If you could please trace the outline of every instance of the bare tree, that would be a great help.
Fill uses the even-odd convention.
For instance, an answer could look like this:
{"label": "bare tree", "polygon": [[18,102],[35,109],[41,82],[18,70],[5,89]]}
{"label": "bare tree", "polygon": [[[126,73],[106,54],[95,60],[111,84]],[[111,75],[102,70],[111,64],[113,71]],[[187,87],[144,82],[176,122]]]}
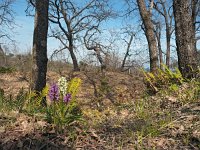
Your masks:
{"label": "bare tree", "polygon": [[165,26],[166,32],[165,30],[166,40],[166,64],[169,68],[170,64],[170,49],[171,37],[174,30],[173,23],[173,13],[171,1],[162,0],[158,0],[154,2],[154,7],[160,15],[164,17]]}
{"label": "bare tree", "polygon": [[[93,26],[93,27],[87,30],[84,37],[84,42],[85,46],[87,49],[88,50],[92,50],[94,51],[96,56],[98,60],[101,65],[101,71],[104,71],[106,68],[106,63],[103,59],[101,55],[101,53],[105,54],[106,56],[106,54],[102,49],[103,45],[100,44],[97,39],[94,38],[95,33],[98,33],[96,32],[100,33],[100,32],[97,27],[98,26]],[[92,31],[92,33],[89,32]]]}
{"label": "bare tree", "polygon": [[32,74],[31,89],[35,90],[37,92],[41,92],[42,90],[46,85],[46,80],[47,64],[48,60],[47,55],[47,43],[48,23],[48,14],[49,0],[43,0],[45,1],[37,0],[35,2],[35,21],[34,25],[33,44],[32,55],[33,59],[32,70]]}
{"label": "bare tree", "polygon": [[145,33],[148,43],[149,48],[150,62],[150,71],[152,72],[156,72],[158,66],[158,62],[157,45],[156,38],[154,32],[154,28],[153,24],[151,20],[152,16],[153,0],[151,0],[150,5],[149,11],[146,7],[146,5],[145,0],[137,0],[137,2],[139,9],[140,15],[142,19],[144,25],[144,29]]}
{"label": "bare tree", "polygon": [[162,32],[161,24],[162,23],[158,22],[154,25],[156,25],[155,32],[156,37],[158,46],[159,59],[160,69],[163,70],[163,57],[162,52],[163,54],[161,43],[161,30]]}
{"label": "bare tree", "polygon": [[186,1],[180,0],[174,0],[173,3],[173,7],[175,22],[175,26],[176,42],[177,48],[178,60],[179,68],[182,74],[185,78],[192,78],[196,76],[197,66],[196,44],[194,36],[195,31],[194,30],[194,20],[192,12],[190,8],[191,4],[191,1],[189,0],[184,0]]}
{"label": "bare tree", "polygon": [[0,39],[2,38],[6,38],[10,40],[12,40],[12,39],[9,34],[7,30],[5,29],[12,29],[14,24],[14,13],[12,9],[12,4],[16,1],[14,0],[1,0],[0,3]]}
{"label": "bare tree", "polygon": [[76,48],[76,47],[75,43],[80,39],[81,33],[86,30],[92,26],[96,26],[97,25],[111,14],[110,9],[106,10],[106,6],[107,0],[101,0],[103,1],[95,0],[88,0],[82,1],[80,6],[80,2],[78,2],[70,0],[51,0],[50,3],[50,9],[49,20],[53,23],[58,25],[58,28],[56,28],[52,29],[52,33],[51,36],[54,37],[60,41],[63,46],[64,47],[60,50],[68,49],[70,53],[73,63],[74,69],[75,71],[79,71],[78,61],[74,52]]}
{"label": "bare tree", "polygon": [[131,45],[133,41],[135,34],[135,32],[131,31],[132,32],[128,31],[126,33],[128,34],[129,38],[128,42],[126,39],[123,39],[127,45],[126,50],[122,63],[121,67],[121,71],[124,71],[125,66],[126,68],[125,64],[126,66],[126,61],[127,59],[130,55]]}

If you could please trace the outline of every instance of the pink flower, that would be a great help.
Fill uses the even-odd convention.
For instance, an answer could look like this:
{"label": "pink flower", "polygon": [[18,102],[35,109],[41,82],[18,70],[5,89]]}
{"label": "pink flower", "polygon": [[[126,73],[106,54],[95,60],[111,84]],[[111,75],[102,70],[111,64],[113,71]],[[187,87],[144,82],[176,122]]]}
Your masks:
{"label": "pink flower", "polygon": [[71,94],[66,94],[64,97],[63,101],[66,103],[68,103],[71,99]]}
{"label": "pink flower", "polygon": [[55,84],[51,85],[49,92],[49,94],[48,94],[51,101],[55,101],[59,100],[59,90],[58,85],[54,83]]}

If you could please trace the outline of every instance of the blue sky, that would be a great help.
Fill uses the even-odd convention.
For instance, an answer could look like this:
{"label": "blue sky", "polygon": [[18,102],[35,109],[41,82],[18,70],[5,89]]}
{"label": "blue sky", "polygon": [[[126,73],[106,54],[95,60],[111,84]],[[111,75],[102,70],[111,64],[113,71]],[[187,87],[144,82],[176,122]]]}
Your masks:
{"label": "blue sky", "polygon": [[[15,13],[15,22],[17,25],[13,31],[15,32],[13,37],[12,37],[16,42],[17,47],[19,52],[28,52],[31,50],[32,44],[33,35],[34,23],[34,18],[26,15],[25,11],[27,7],[27,3],[26,0],[15,0],[17,1],[13,4],[13,8]],[[117,29],[121,27],[121,20],[116,20],[116,17],[115,19],[111,19],[110,21],[105,22],[104,27],[105,28],[113,28]],[[53,39],[48,39],[48,51],[50,55],[53,51],[55,49],[59,47],[59,43],[57,42]],[[119,0],[113,0],[112,3],[115,8],[115,9],[120,10],[123,8],[123,3],[119,3]]]}
{"label": "blue sky", "polygon": [[[26,53],[31,51],[32,45],[33,34],[34,26],[34,17],[28,16],[26,15],[25,11],[27,7],[27,3],[26,0],[16,0],[16,1],[13,6],[13,7],[15,14],[15,21],[16,25],[17,25],[13,31],[15,32],[14,36],[13,37],[16,42],[17,48],[19,53]],[[48,46],[48,50],[49,50],[51,54],[54,48],[55,50],[58,46],[58,43],[53,40],[54,39],[49,39]]]}
{"label": "blue sky", "polygon": [[[15,41],[16,39],[16,44],[20,52],[25,52],[30,51],[30,50],[32,46],[33,33],[34,25],[34,18],[26,15],[25,11],[27,7],[27,3],[26,0],[16,0],[14,4],[13,3],[13,7],[15,14],[14,13],[15,18],[15,22],[17,25],[13,31],[15,32],[12,37]],[[123,18],[119,19],[114,18],[104,23],[103,29],[104,28],[109,29],[107,28],[116,29],[120,29],[120,27],[122,27]],[[53,39],[49,39],[48,45],[48,49],[49,53],[52,53],[53,50],[59,47],[59,44]],[[112,0],[111,2],[115,9],[119,11],[123,9],[124,5],[123,1],[119,0]],[[138,16],[132,16],[128,21],[132,20],[132,24],[134,24],[134,21],[137,20],[138,20]],[[134,20],[135,17],[136,19]]]}
{"label": "blue sky", "polygon": [[[27,3],[26,0],[16,0],[15,5],[14,3],[13,7],[15,14],[15,22],[17,25],[14,30],[15,32],[13,38],[16,42],[17,48],[17,52],[20,53],[26,53],[31,52],[32,46],[33,33],[34,25],[34,17],[26,16],[26,15],[25,11],[27,7]],[[138,58],[134,57],[133,59],[136,59],[140,61],[145,61],[149,60],[147,58],[148,52],[146,48],[146,44],[144,40],[142,40],[134,43],[133,48],[134,52],[132,53],[137,53],[137,49],[139,51],[143,50],[141,54],[137,56]],[[124,18],[114,18],[110,20],[105,22],[103,26],[104,29],[110,29],[119,31],[122,26],[122,24],[125,24]],[[60,45],[59,42],[52,38],[48,40],[48,57],[52,54],[55,49],[58,49]],[[126,46],[122,42],[124,41],[118,41],[117,48],[115,49],[116,53],[123,55],[124,55],[126,48]],[[119,0],[112,0],[111,2],[113,7],[117,10],[120,11],[124,6],[123,1]],[[79,48],[82,50],[79,50],[76,54],[79,62],[81,59],[85,59],[88,52],[87,50],[83,50],[83,48]],[[133,18],[129,18],[129,21],[127,18],[127,22],[132,22],[133,25],[138,16],[133,16]],[[107,32],[104,36],[104,33],[102,36],[103,40],[103,43],[106,43],[106,38],[110,37],[106,36]],[[68,52],[65,51],[65,56],[63,57],[67,58],[71,62]]]}
{"label": "blue sky", "polygon": [[[31,52],[33,35],[34,23],[34,17],[28,16],[27,17],[25,11],[27,7],[27,3],[26,0],[16,0],[16,1],[13,6],[13,7],[15,14],[15,22],[17,25],[15,29],[14,28],[15,33],[13,37],[13,38],[16,42],[17,48],[19,53],[23,52],[28,53],[26,52]],[[117,30],[119,31],[122,26],[122,24],[126,24],[123,18],[114,18],[110,20],[105,22],[103,26],[104,29],[110,29]],[[148,54],[147,47],[146,39],[139,42],[137,41],[133,47],[133,49],[143,49],[142,57],[143,56],[144,56],[144,60]],[[56,49],[60,46],[59,42],[52,38],[48,40],[48,54],[49,56],[54,52],[52,51]],[[120,0],[113,0],[111,2],[115,9],[119,11],[123,9],[124,5],[124,3]],[[138,13],[135,17],[134,15],[130,18],[125,20],[129,22],[129,23],[136,24],[135,21],[138,21]],[[119,42],[119,51],[121,54],[125,53],[125,48],[123,44]],[[84,57],[84,56],[87,51],[82,50],[76,54],[79,58]],[[142,38],[143,40],[144,38],[144,34]],[[163,42],[165,42],[165,39],[163,39]]]}
{"label": "blue sky", "polygon": [[27,2],[24,0],[16,0],[16,1],[13,6],[13,9],[15,13],[15,20],[16,26],[14,30],[15,33],[13,37],[16,42],[17,47],[19,52],[27,52],[30,48],[31,50],[33,35],[34,23],[34,19],[35,18],[26,16],[26,15],[25,11],[27,6]]}

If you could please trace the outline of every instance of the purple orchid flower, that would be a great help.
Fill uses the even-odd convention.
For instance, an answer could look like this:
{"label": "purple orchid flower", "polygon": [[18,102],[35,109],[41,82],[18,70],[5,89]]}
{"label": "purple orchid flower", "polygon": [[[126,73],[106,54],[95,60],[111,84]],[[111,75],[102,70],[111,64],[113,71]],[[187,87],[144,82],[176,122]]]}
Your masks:
{"label": "purple orchid flower", "polygon": [[55,101],[59,100],[59,90],[58,85],[54,83],[54,84],[51,85],[49,92],[49,94],[48,94],[51,101]]}
{"label": "purple orchid flower", "polygon": [[68,103],[71,99],[71,94],[66,94],[64,97],[63,101],[66,103]]}

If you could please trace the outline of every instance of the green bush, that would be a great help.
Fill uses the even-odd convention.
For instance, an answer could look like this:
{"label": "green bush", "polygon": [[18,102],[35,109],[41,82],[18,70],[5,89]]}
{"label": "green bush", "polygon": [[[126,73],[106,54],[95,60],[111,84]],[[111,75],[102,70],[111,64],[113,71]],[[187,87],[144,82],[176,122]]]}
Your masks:
{"label": "green bush", "polygon": [[15,71],[15,69],[11,67],[0,67],[0,73],[13,73],[11,72]]}
{"label": "green bush", "polygon": [[174,97],[175,100],[183,105],[189,102],[193,102],[197,100],[198,100],[200,93],[200,82],[198,78],[190,79],[191,80],[185,79],[183,78],[179,70],[177,68],[175,71],[171,71],[170,69],[165,66],[164,65],[165,69],[163,70],[161,70],[159,69],[156,74],[155,74],[148,72],[143,71],[145,78],[146,83],[148,88],[148,94],[152,94],[159,93],[164,97],[168,96],[169,97]]}
{"label": "green bush", "polygon": [[182,76],[181,72],[180,72],[177,67],[175,71],[171,71],[167,66],[163,65],[164,66],[164,70],[158,69],[157,73],[156,74],[150,73],[152,72],[147,72],[143,71],[145,78],[146,83],[150,93],[156,93],[160,90],[168,87],[174,85],[180,85],[185,81],[186,81]]}

